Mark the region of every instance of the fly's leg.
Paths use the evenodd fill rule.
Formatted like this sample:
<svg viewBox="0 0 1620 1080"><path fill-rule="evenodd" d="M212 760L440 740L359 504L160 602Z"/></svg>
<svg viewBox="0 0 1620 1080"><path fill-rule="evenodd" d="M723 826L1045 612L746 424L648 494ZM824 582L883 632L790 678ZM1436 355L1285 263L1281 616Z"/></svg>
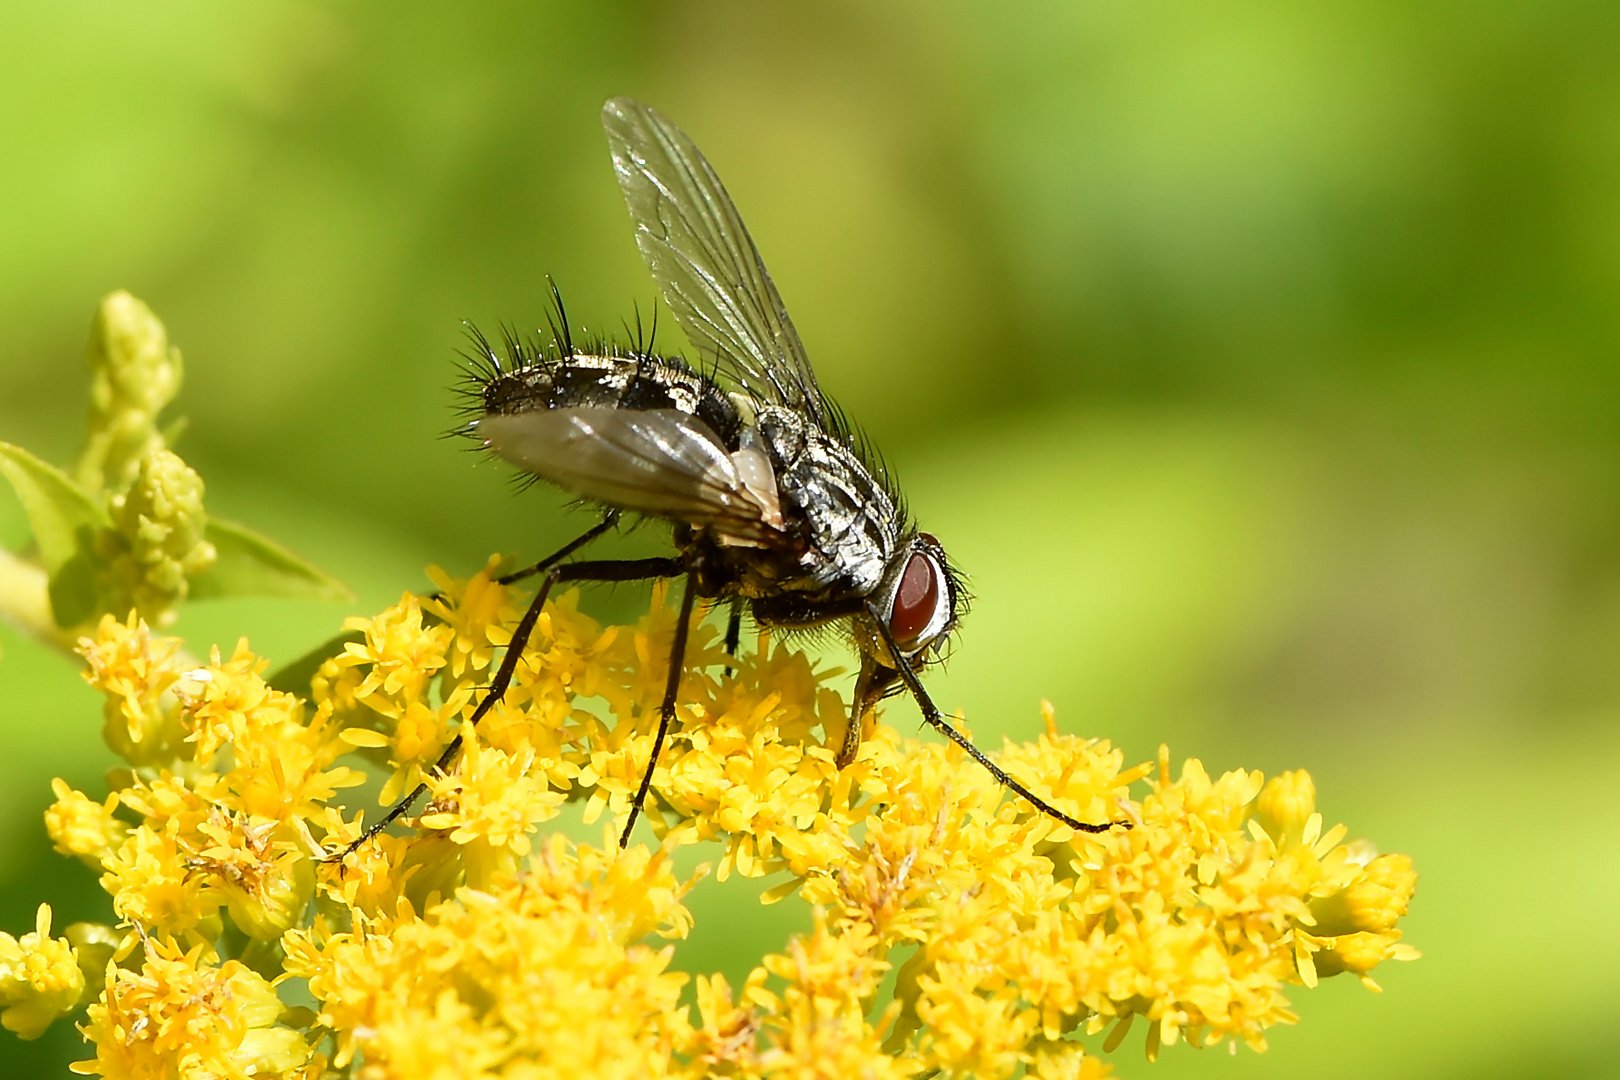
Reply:
<svg viewBox="0 0 1620 1080"><path fill-rule="evenodd" d="M621 512L617 509L610 509L605 514L601 522L555 552L529 567L500 577L495 580L500 584L508 585L546 571L609 530L618 521Z"/></svg>
<svg viewBox="0 0 1620 1080"><path fill-rule="evenodd" d="M735 659L740 645L741 617L741 608L739 603L734 601L731 606L727 624L724 649L728 657ZM734 671L729 662L725 668L725 676L730 677Z"/></svg>
<svg viewBox="0 0 1620 1080"><path fill-rule="evenodd" d="M324 661L342 652L347 644L363 640L363 634L357 631L347 631L334 637L298 659L279 669L269 677L268 682L273 688L294 694L307 693L311 677ZM610 509L605 515L602 521L582 535L539 562L527 568L495 579L500 584L506 585L545 571L604 533L616 523L620 515L620 510ZM442 593L423 594L423 600L441 600Z"/></svg>
<svg viewBox="0 0 1620 1080"><path fill-rule="evenodd" d="M551 589L556 583L572 581L616 582L674 577L684 573L684 564L676 558L650 558L634 560L582 561L553 567L547 572L535 596L513 633L500 666L485 695L467 722L475 726L505 694ZM427 783L422 783L341 852L325 861L339 861L369 841L407 812L427 790ZM459 753L464 738L457 734L434 765L434 772L443 773ZM576 549L612 523L607 520L569 546ZM690 582L682 608L689 614L691 591ZM677 640L684 649L685 629L677 631ZM671 701L665 715L674 709Z"/></svg>
<svg viewBox="0 0 1620 1080"><path fill-rule="evenodd" d="M1052 806L996 765L965 736L948 722L926 692L910 663L905 660L880 612L869 604L868 610L891 656L899 661L899 676L916 700L922 712L924 721L961 747L999 782L1012 790L1041 812L1078 831L1096 834L1106 832L1116 826L1132 828L1130 821L1117 821L1100 824L1082 822Z"/></svg>
<svg viewBox="0 0 1620 1080"><path fill-rule="evenodd" d="M625 848L643 803L649 791L655 766L674 715L677 696L684 663L684 655L696 593L694 575L688 574L685 584L671 651L666 689L660 712L660 723L650 755L620 839L620 847Z"/></svg>
<svg viewBox="0 0 1620 1080"><path fill-rule="evenodd" d="M513 633L500 667L485 696L468 722L475 725L505 693L555 579L548 573ZM340 862L349 854L367 843L407 812L429 789L425 782L419 784L407 795L342 851L326 860ZM459 751L464 739L458 733L434 765L434 772L444 772Z"/></svg>

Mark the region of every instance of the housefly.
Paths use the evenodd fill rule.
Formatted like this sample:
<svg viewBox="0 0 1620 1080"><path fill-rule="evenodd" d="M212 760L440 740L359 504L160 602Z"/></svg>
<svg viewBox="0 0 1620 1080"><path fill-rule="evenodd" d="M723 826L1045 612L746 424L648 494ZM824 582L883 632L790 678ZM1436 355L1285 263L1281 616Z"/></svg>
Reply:
<svg viewBox="0 0 1620 1080"><path fill-rule="evenodd" d="M1082 822L1055 808L991 761L941 715L918 678L954 632L968 600L961 579L938 540L914 526L881 461L822 390L783 302L720 178L692 141L665 116L627 97L607 101L601 117L641 255L702 365L653 354L648 346L575 345L558 298L550 344L528 345L509 335L500 351L474 331L478 370L467 433L500 458L603 509L601 522L548 559L502 580L540 574L543 578L471 723L476 723L504 694L550 589L559 583L684 579L656 738L620 842L625 844L650 787L655 762L672 725L692 613L698 601L730 604L726 651L735 656L743 608L761 627L799 629L837 624L847 627L860 658L849 721L835 759L841 768L855 759L871 708L889 694L909 690L926 721L1033 806L1073 829L1097 834L1111 825ZM675 554L631 560L574 560L569 557L613 526L621 512L669 520ZM372 836L420 795L422 788L366 833ZM458 736L438 763L445 769L459 749Z"/></svg>

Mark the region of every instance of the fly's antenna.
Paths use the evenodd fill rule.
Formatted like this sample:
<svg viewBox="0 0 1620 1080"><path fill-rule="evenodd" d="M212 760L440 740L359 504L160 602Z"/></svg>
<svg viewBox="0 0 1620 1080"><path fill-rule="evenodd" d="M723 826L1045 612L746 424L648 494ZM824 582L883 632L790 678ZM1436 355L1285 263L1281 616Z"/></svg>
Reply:
<svg viewBox="0 0 1620 1080"><path fill-rule="evenodd" d="M571 332L560 290L553 278L548 274L546 278L551 294L551 309L545 314L553 339L561 345L563 357L574 357L574 347L571 336Z"/></svg>

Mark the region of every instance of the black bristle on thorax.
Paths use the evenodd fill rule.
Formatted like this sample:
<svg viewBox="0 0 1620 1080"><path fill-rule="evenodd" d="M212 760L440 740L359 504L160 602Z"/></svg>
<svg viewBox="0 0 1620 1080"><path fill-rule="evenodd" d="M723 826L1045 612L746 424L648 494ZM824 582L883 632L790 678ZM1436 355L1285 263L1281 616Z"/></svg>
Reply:
<svg viewBox="0 0 1620 1080"><path fill-rule="evenodd" d="M853 454L877 484L890 498L903 535L913 535L916 530L895 472L881 451L862 428L853 421L835 400L822 395L820 399L824 418L823 429Z"/></svg>

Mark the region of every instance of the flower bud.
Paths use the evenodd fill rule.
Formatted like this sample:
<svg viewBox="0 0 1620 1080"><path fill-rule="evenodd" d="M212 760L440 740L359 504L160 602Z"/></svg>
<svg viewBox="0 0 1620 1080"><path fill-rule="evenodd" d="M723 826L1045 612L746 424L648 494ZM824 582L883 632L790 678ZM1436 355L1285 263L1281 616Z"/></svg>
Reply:
<svg viewBox="0 0 1620 1080"><path fill-rule="evenodd" d="M87 357L92 376L87 442L78 462L76 479L91 492L120 487L134 479L141 461L165 444L156 426L157 415L179 390L182 374L181 354L168 344L165 328L147 306L123 290L105 297L93 322Z"/></svg>
<svg viewBox="0 0 1620 1080"><path fill-rule="evenodd" d="M72 947L85 984L80 1001L92 1000L101 996L105 983L108 964L113 960L123 940L123 935L110 926L98 923L78 922L69 925L63 933Z"/></svg>
<svg viewBox="0 0 1620 1080"><path fill-rule="evenodd" d="M18 939L0 932L0 1019L0 1023L24 1039L37 1039L54 1020L78 1007L85 982L72 948L66 939L50 937L51 909L46 903L38 908L35 932Z"/></svg>
<svg viewBox="0 0 1620 1080"><path fill-rule="evenodd" d="M1404 855L1383 855L1371 860L1358 878L1343 890L1312 901L1311 910L1317 922L1313 932L1324 935L1338 935L1356 932L1380 932L1390 930L1407 911L1417 881L1409 857Z"/></svg>
<svg viewBox="0 0 1620 1080"><path fill-rule="evenodd" d="M124 842L130 831L130 826L114 817L113 812L118 804L118 794L113 794L102 804L67 786L59 777L51 783L58 800L47 810L45 815L47 830L58 852L73 855L97 872L101 872L103 859Z"/></svg>
<svg viewBox="0 0 1620 1080"><path fill-rule="evenodd" d="M161 626L173 621L173 608L187 597L190 577L210 569L218 556L214 546L205 539L206 519L203 503L204 485L199 475L169 450L158 449L140 460L137 478L128 491L113 497L110 509L115 528L99 537L98 551L107 561L107 607L116 614L134 607L142 617Z"/></svg>
<svg viewBox="0 0 1620 1080"><path fill-rule="evenodd" d="M1279 775L1266 784L1259 796L1257 811L1258 821L1275 843L1279 851L1287 850L1300 842L1308 821L1315 812L1315 794L1314 783L1308 772L1300 769Z"/></svg>

